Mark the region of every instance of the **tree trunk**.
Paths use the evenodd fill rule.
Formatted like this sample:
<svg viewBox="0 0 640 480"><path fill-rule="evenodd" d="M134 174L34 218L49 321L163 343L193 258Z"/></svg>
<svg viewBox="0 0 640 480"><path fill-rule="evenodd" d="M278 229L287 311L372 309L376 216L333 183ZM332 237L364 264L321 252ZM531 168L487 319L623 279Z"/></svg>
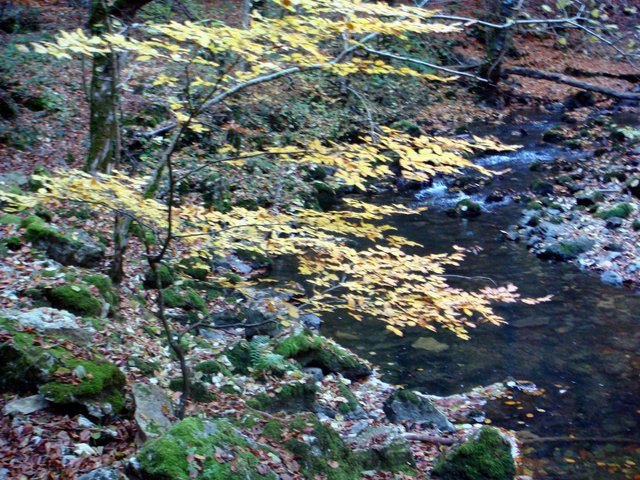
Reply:
<svg viewBox="0 0 640 480"><path fill-rule="evenodd" d="M120 142L118 86L119 80L118 55L112 52L107 54L94 56L90 92L90 120L89 133L90 143L88 155L85 164L85 171L92 173L100 172L108 174L119 161L121 147ZM106 0L92 0L88 27L93 35L100 35L110 31L110 18L115 17L127 24L131 22L138 10L152 0L117 0L109 6Z"/></svg>
<svg viewBox="0 0 640 480"><path fill-rule="evenodd" d="M89 150L85 165L85 171L92 173L110 173L114 166L119 163L120 145L118 95L116 82L118 78L118 59L115 53L100 55L94 55L90 93L90 120L89 133L90 143Z"/></svg>
<svg viewBox="0 0 640 480"><path fill-rule="evenodd" d="M512 32L510 28L502 28L500 29L490 28L487 33L487 40L486 38L487 49L484 62L480 69L480 76L487 79L489 82L488 88L495 88L500 80L503 59L511 44L512 36ZM512 17L514 9L517 3L517 0L490 0L488 20L494 23L502 24L508 21Z"/></svg>

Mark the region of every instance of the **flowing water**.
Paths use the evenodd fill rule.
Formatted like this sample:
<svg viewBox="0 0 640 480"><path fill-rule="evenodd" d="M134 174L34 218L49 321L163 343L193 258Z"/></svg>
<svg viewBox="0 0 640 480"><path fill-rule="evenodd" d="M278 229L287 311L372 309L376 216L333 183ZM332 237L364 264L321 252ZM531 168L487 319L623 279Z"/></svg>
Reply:
<svg viewBox="0 0 640 480"><path fill-rule="evenodd" d="M525 446L523 451L528 471L534 478L573 479L597 479L640 478L640 420L639 348L640 344L640 295L636 292L601 284L598 277L567 264L543 262L527 252L525 245L505 240L500 231L517 222L522 206L508 199L497 204L483 204L484 215L473 219L450 218L444 211L463 197L447 192L445 180L436 180L432 186L412 197L377 198L376 201L430 206L429 211L419 215L391 218L390 222L403 235L424 245L426 252L447 252L455 244L476 250L453 274L477 278L465 281L464 286L470 288L483 286L490 282L516 284L523 296L535 297L553 294L551 302L533 306L521 305L498 306L497 310L509 323L499 327L484 325L473 331L471 341L460 341L447 332L432 333L410 328L402 338L387 332L382 324L372 320L359 322L336 315L325 318L323 332L379 366L384 380L434 394L446 395L465 391L477 385L510 379L529 380L545 391L538 396L515 392L513 400L492 400L486 408L492 424L532 433L542 437L568 437ZM550 125L545 121L535 121L527 126L528 136L516 139L525 146L518 152L481 158L478 162L498 170L509 168L510 172L493 181L489 189L498 187L522 192L537 175L528 169L533 160L547 161L569 153L539 144L540 132ZM420 337L433 337L426 350L414 344ZM492 132L513 143L509 128ZM486 194L486 189L475 197L480 201Z"/></svg>

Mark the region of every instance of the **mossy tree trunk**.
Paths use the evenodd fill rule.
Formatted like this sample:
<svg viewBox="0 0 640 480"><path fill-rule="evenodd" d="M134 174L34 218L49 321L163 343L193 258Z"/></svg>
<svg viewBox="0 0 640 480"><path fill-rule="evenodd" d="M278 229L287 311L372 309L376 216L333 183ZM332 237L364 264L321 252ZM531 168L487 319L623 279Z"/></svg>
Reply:
<svg viewBox="0 0 640 480"><path fill-rule="evenodd" d="M486 40L487 49L483 65L480 70L480 76L487 79L490 83L486 88L493 89L499 84L502 71L502 65L504 57L511 44L513 34L511 28L488 28ZM487 0L487 16L486 20L496 24L503 24L512 18L515 9L519 2L518 0Z"/></svg>
<svg viewBox="0 0 640 480"><path fill-rule="evenodd" d="M112 52L107 54L94 56L90 92L90 121L89 130L90 144L85 166L85 170L90 173L102 172L109 173L118 162L121 148L120 141L118 85L119 79L119 62L118 55ZM106 0L92 0L91 9L88 27L93 35L100 35L106 32L111 33L110 18L117 18L126 25L130 23L139 9L152 0L116 0L113 4L109 5Z"/></svg>

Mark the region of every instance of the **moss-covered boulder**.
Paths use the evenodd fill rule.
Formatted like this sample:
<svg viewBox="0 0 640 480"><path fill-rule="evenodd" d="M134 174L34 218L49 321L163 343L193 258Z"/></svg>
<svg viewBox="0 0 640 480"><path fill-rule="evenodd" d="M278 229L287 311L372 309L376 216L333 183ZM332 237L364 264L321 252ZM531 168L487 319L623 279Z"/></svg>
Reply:
<svg viewBox="0 0 640 480"><path fill-rule="evenodd" d="M210 379L212 376L220 374L224 376L231 376L232 374L230 370L221 362L216 360L208 360L199 363L195 366L194 371L199 374L206 379Z"/></svg>
<svg viewBox="0 0 640 480"><path fill-rule="evenodd" d="M476 436L472 438L459 447L454 449L438 461L432 472L434 477L443 480L512 480L515 476L516 470L509 443L505 440L497 429L489 427L483 427Z"/></svg>
<svg viewBox="0 0 640 480"><path fill-rule="evenodd" d="M532 192L538 195L547 196L552 194L554 190L554 186L551 182L544 180L536 179L531 183L530 188Z"/></svg>
<svg viewBox="0 0 640 480"><path fill-rule="evenodd" d="M3 338L0 342L0 391L18 393L34 393L38 391L54 404L79 407L96 417L118 413L124 407L124 398L122 393L125 383L125 377L116 366L97 354L87 353L92 359L80 358L73 352L57 345L57 339L21 330L17 325L6 319L0 319L0 334Z"/></svg>
<svg viewBox="0 0 640 480"><path fill-rule="evenodd" d="M268 447L256 444L243 435L232 423L224 419L206 421L196 418L188 418L176 424L161 437L146 443L136 456L140 466L140 476L146 480L234 480L273 479L277 478L251 450L260 449L269 451ZM194 456L201 460L194 461Z"/></svg>
<svg viewBox="0 0 640 480"><path fill-rule="evenodd" d="M335 190L331 186L324 182L320 181L314 181L312 185L315 191L315 195L318 206L324 211L332 210L338 203L338 196Z"/></svg>
<svg viewBox="0 0 640 480"><path fill-rule="evenodd" d="M361 467L355 455L334 430L320 422L315 415L307 414L298 417L287 426L297 436L288 440L284 444L285 448L294 454L296 460L300 465L305 478L326 478L330 480L353 480L361 478ZM304 432L304 437L299 436Z"/></svg>
<svg viewBox="0 0 640 480"><path fill-rule="evenodd" d="M102 297L110 306L113 310L119 303L120 299L113 286L111 279L107 275L99 274L93 274L82 277L82 280L88 284L96 287Z"/></svg>
<svg viewBox="0 0 640 480"><path fill-rule="evenodd" d="M297 366L290 362L281 354L275 351L274 346L269 337L263 336L254 336L251 341L243 340L237 342L231 347L225 351L226 356L232 365L234 373L259 375L267 373L280 376L289 371L298 370Z"/></svg>
<svg viewBox="0 0 640 480"><path fill-rule="evenodd" d="M124 397L122 393L126 380L124 375L117 366L102 358L96 358L92 360L83 360L67 358L64 362L64 367L59 368L56 372L56 379L41 386L39 390L47 400L58 405L79 405L86 408L87 412L91 415L98 418L119 413L124 408Z"/></svg>
<svg viewBox="0 0 640 480"><path fill-rule="evenodd" d="M198 257L189 257L180 261L178 268L188 276L196 280L202 281L206 281L207 278L210 272L210 268L208 264L202 259Z"/></svg>
<svg viewBox="0 0 640 480"><path fill-rule="evenodd" d="M248 401L248 405L255 409L267 412L279 412L296 413L314 410L318 388L315 382L305 382L303 383L295 383L283 385L277 391L270 394L262 393Z"/></svg>
<svg viewBox="0 0 640 480"><path fill-rule="evenodd" d="M204 311L206 304L205 300L194 290L191 288L180 288L175 286L164 289L163 292L165 305L170 308L181 308L187 310L193 310Z"/></svg>
<svg viewBox="0 0 640 480"><path fill-rule="evenodd" d="M384 402L383 409L388 419L394 423L400 423L408 421L430 427L435 427L442 431L451 433L456 431L456 429L443 413L427 398L417 392L407 389L398 389Z"/></svg>
<svg viewBox="0 0 640 480"><path fill-rule="evenodd" d="M74 232L71 234L64 234L59 230L50 225L42 223L34 222L27 226L24 236L25 240L29 242L36 247L44 250L49 257L65 265L72 265L89 268L97 267L104 259L105 250L104 246L94 242L88 235L83 232Z"/></svg>
<svg viewBox="0 0 640 480"><path fill-rule="evenodd" d="M458 216L465 218L470 218L479 216L482 214L482 210L481 206L477 203L469 199L463 199L457 203L455 207L451 213Z"/></svg>
<svg viewBox="0 0 640 480"><path fill-rule="evenodd" d="M172 269L168 266L163 264L158 267L158 272L160 276L161 285L164 288L171 286L176 280L175 274ZM157 288L157 283L156 278L152 270L148 268L145 273L143 284L145 288L149 289L153 289Z"/></svg>
<svg viewBox="0 0 640 480"><path fill-rule="evenodd" d="M332 373L338 373L349 379L354 380L369 376L372 372L371 366L351 352L340 346L331 340L308 331L305 331L299 334L291 336L280 342L273 352L290 359L294 359L303 367L317 367L322 369L325 374Z"/></svg>
<svg viewBox="0 0 640 480"><path fill-rule="evenodd" d="M77 315L95 317L100 315L102 308L102 303L98 298L94 297L90 291L83 285L65 285L45 290L45 296L52 306L56 308L69 311Z"/></svg>
<svg viewBox="0 0 640 480"><path fill-rule="evenodd" d="M574 196L577 205L581 206L590 207L595 205L603 200L604 196L601 192L597 191L582 191L575 194Z"/></svg>
<svg viewBox="0 0 640 480"><path fill-rule="evenodd" d="M411 475L416 473L415 469L416 465L408 442L403 436L403 429L395 426L370 426L348 441L348 446L354 453L357 460L364 470L392 472L402 472Z"/></svg>

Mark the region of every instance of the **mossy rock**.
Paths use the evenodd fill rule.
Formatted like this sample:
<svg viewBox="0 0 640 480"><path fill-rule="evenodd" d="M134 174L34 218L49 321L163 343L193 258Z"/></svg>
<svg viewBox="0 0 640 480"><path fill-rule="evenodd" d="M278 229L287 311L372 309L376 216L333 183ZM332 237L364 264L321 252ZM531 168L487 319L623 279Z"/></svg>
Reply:
<svg viewBox="0 0 640 480"><path fill-rule="evenodd" d="M312 185L315 191L316 200L318 205L323 211L327 211L333 209L338 203L338 197L336 191L331 186L324 182L318 181L314 181Z"/></svg>
<svg viewBox="0 0 640 480"><path fill-rule="evenodd" d="M633 205L626 203L620 203L608 209L600 210L596 213L597 217L607 220L615 217L620 218L628 218L633 211Z"/></svg>
<svg viewBox="0 0 640 480"><path fill-rule="evenodd" d="M479 216L482 214L482 210L481 206L477 203L469 199L463 199L457 203L454 209L454 214L464 218L470 218Z"/></svg>
<svg viewBox="0 0 640 480"><path fill-rule="evenodd" d="M147 480L249 480L257 479L274 480L278 478L273 472L259 473L257 468L263 469L261 460L250 451L250 449L263 449L269 451L268 447L256 444L242 435L231 422L225 419L206 421L196 418L188 418L174 425L160 438L147 442L136 456L140 464L140 476ZM204 460L198 463L189 460L189 455L201 455ZM214 452L221 452L228 457L225 461L218 461Z"/></svg>
<svg viewBox="0 0 640 480"><path fill-rule="evenodd" d="M346 400L345 402L341 402L338 406L338 410L341 414L346 415L350 414L356 411L360 408L360 404L355 396L347 385L340 383L339 388L340 396Z"/></svg>
<svg viewBox="0 0 640 480"><path fill-rule="evenodd" d="M547 246L536 254L540 258L561 261L565 261L572 260L578 257L579 255L588 251L595 245L594 241L585 237L570 241L559 242L555 242Z"/></svg>
<svg viewBox="0 0 640 480"><path fill-rule="evenodd" d="M91 294L91 293L86 287L79 285L65 285L53 288L45 291L45 296L52 306L59 309L66 310L77 315L84 316L90 316L95 317L100 315L102 308L102 302Z"/></svg>
<svg viewBox="0 0 640 480"><path fill-rule="evenodd" d="M196 291L191 288L182 289L174 286L164 289L163 292L165 305L170 308L181 308L187 310L193 310L204 311L206 307L206 302Z"/></svg>
<svg viewBox="0 0 640 480"><path fill-rule="evenodd" d="M98 417L108 414L115 414L121 411L124 406L124 398L122 393L126 380L119 368L99 355L93 355L93 360L79 359L70 351L62 347L56 346L57 340L50 337L19 331L6 320L0 318L0 330L8 333L9 339L0 343L0 391L22 394L40 392L51 402L61 405L77 405L83 407L91 415Z"/></svg>
<svg viewBox="0 0 640 480"><path fill-rule="evenodd" d="M77 232L77 238L74 238L67 234L63 234L58 230L46 224L34 221L26 227L24 236L25 240L32 243L35 247L43 249L49 257L65 265L72 265L89 268L97 267L103 261L105 251L104 246L94 243L84 232Z"/></svg>
<svg viewBox="0 0 640 480"><path fill-rule="evenodd" d="M511 480L515 477L516 471L514 460L511 454L511 448L509 444L501 435L497 429L489 427L483 427L475 437L469 440L459 447L454 449L437 462L432 472L433 476L442 480Z"/></svg>
<svg viewBox="0 0 640 480"><path fill-rule="evenodd" d="M632 223L632 229L635 231L640 231L640 219L634 219Z"/></svg>
<svg viewBox="0 0 640 480"><path fill-rule="evenodd" d="M99 274L94 274L82 277L83 281L97 288L104 300L110 305L113 310L118 305L120 301L118 294L114 291L112 280L107 275Z"/></svg>
<svg viewBox="0 0 640 480"><path fill-rule="evenodd" d="M626 189L635 197L640 199L640 176L634 176L627 180L625 184Z"/></svg>
<svg viewBox="0 0 640 480"><path fill-rule="evenodd" d="M43 219L38 216L34 215L30 215L26 217L21 219L20 226L22 228L26 228L30 226L32 224L41 224L41 225L45 223Z"/></svg>
<svg viewBox="0 0 640 480"><path fill-rule="evenodd" d="M288 361L282 354L276 352L269 338L265 336L254 336L251 341L243 340L237 342L231 347L225 351L226 356L233 366L233 373L261 375L267 373L279 376L283 375L289 371L298 370L297 366Z"/></svg>
<svg viewBox="0 0 640 480"><path fill-rule="evenodd" d="M190 398L197 402L209 403L215 400L215 395L210 391L205 383L198 381L192 381L189 386ZM173 391L178 392L182 392L184 383L182 378L174 378L169 380L169 388Z"/></svg>
<svg viewBox="0 0 640 480"><path fill-rule="evenodd" d="M267 412L277 412L296 413L308 411L312 411L315 407L316 399L318 388L314 381L302 383L287 384L282 386L279 391L272 396L264 393L259 394L255 397L247 402L250 407Z"/></svg>
<svg viewBox="0 0 640 480"><path fill-rule="evenodd" d="M595 205L600 202L604 199L604 195L600 192L596 191L591 191L589 192L580 192L574 195L577 205L588 207Z"/></svg>
<svg viewBox="0 0 640 480"><path fill-rule="evenodd" d="M20 216L12 214L5 214L0 217L0 225L20 225L22 221L22 219Z"/></svg>
<svg viewBox="0 0 640 480"><path fill-rule="evenodd" d="M408 475L416 476L416 465L411 451L411 447L403 435L403 429L398 427L381 425L367 427L354 438L348 438L349 446L354 453L357 460L364 470L371 471L402 472Z"/></svg>
<svg viewBox="0 0 640 480"><path fill-rule="evenodd" d="M554 190L553 183L543 180L537 179L531 183L530 188L533 193L540 195L546 196L552 194Z"/></svg>
<svg viewBox="0 0 640 480"><path fill-rule="evenodd" d="M176 279L175 275L172 269L168 266L163 264L158 267L158 271L160 278L161 284L163 288L169 287L175 283ZM153 289L157 288L156 278L152 270L148 269L145 273L144 281L143 284L145 288L149 289Z"/></svg>
<svg viewBox="0 0 640 480"><path fill-rule="evenodd" d="M539 211L543 209L543 206L541 202L537 201L532 201L528 202L525 208L526 210L530 210Z"/></svg>
<svg viewBox="0 0 640 480"><path fill-rule="evenodd" d="M124 408L124 399L122 391L126 383L125 375L113 364L104 359L99 358L93 361L72 359L65 360L65 369L59 369L56 373L70 373L69 377L75 381L71 384L58 379L40 386L39 391L50 401L59 405L79 404L85 406L90 414L99 417L105 414L111 415L119 413ZM74 382L79 378L79 383Z"/></svg>
<svg viewBox="0 0 640 480"><path fill-rule="evenodd" d="M356 457L336 432L328 426L323 425L313 414L307 414L298 417L289 424L289 429L296 433L306 433L305 441L294 438L287 440L284 445L286 449L293 453L301 467L305 478L325 478L329 480L355 480L361 478L361 468Z"/></svg>
<svg viewBox="0 0 640 480"><path fill-rule="evenodd" d="M36 334L18 331L13 324L4 318L0 318L0 331L8 335L9 339L3 339L0 343L0 392L11 392L20 394L27 393L34 393L39 385L43 384L53 379L53 374L60 365L59 359L67 351L59 347L51 349L44 349L34 345Z"/></svg>
<svg viewBox="0 0 640 480"><path fill-rule="evenodd" d="M214 375L221 374L224 376L232 376L231 372L223 363L216 360L208 360L201 362L195 366L194 370L209 378Z"/></svg>
<svg viewBox="0 0 640 480"><path fill-rule="evenodd" d="M12 251L16 251L22 248L23 243L21 238L17 236L8 236L4 241L5 244L8 249Z"/></svg>
<svg viewBox="0 0 640 480"><path fill-rule="evenodd" d="M210 270L209 266L201 259L197 257L190 257L184 259L179 263L178 268L182 271L188 276L196 280L202 281L206 281L209 274Z"/></svg>
<svg viewBox="0 0 640 480"><path fill-rule="evenodd" d="M360 358L327 338L314 334L309 331L305 331L299 334L286 338L273 351L287 358L294 359L303 367L317 367L322 369L325 374L332 373L338 373L352 380L368 377L372 372L371 368Z"/></svg>

